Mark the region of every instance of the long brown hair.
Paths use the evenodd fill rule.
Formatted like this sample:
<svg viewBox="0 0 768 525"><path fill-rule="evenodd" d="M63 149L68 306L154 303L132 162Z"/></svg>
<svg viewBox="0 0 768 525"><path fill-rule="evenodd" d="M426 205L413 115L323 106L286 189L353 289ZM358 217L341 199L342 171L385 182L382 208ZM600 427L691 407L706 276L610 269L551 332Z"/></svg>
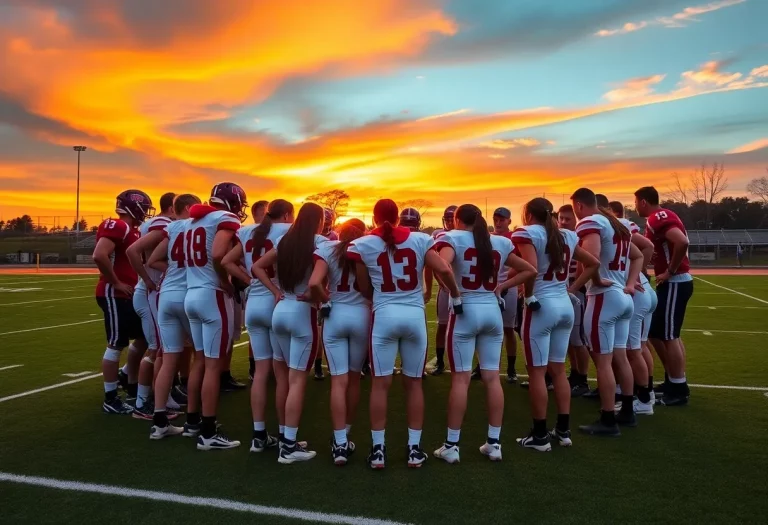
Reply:
<svg viewBox="0 0 768 525"><path fill-rule="evenodd" d="M315 248L315 237L321 229L324 219L323 208L315 203L304 203L300 209L295 221L279 242L277 252L277 276L281 287L285 292L293 293L295 289L306 277L313 267L313 256Z"/></svg>
<svg viewBox="0 0 768 525"><path fill-rule="evenodd" d="M545 228L547 237L546 252L550 260L550 267L556 272L560 272L564 270L564 262L565 242L555 219L554 211L552 203L548 200L544 198L534 198L525 205L523 215L523 222L528 223L528 216Z"/></svg>
<svg viewBox="0 0 768 525"><path fill-rule="evenodd" d="M351 272L355 262L347 258L347 248L356 239L365 235L365 224L359 219L354 218L346 221L339 228L339 241L334 248L333 255L337 260L340 268L348 267Z"/></svg>
<svg viewBox="0 0 768 525"><path fill-rule="evenodd" d="M292 214L294 209L293 205L288 201L281 199L277 199L269 203L265 216L261 223L254 229L253 238L253 253L260 254L263 246L270 231L273 220L281 217L287 214Z"/></svg>
<svg viewBox="0 0 768 525"><path fill-rule="evenodd" d="M394 237L394 228L398 225L399 219L399 211L396 203L390 199L381 199L374 205L373 215L376 226L381 229L381 237L384 241L388 250L392 252L396 249L396 245Z"/></svg>
<svg viewBox="0 0 768 525"><path fill-rule="evenodd" d="M572 195L571 199L579 202L588 207L597 209L597 213L607 218L611 225L615 233L619 235L622 239L627 240L631 238L631 235L629 231L613 214L609 208L599 206L597 197L593 191L587 188L580 188Z"/></svg>
<svg viewBox="0 0 768 525"><path fill-rule="evenodd" d="M454 214L454 218L458 218L464 225L471 227L475 246L477 253L477 265L482 283L495 277L496 270L494 266L493 249L487 223L478 207L471 204L463 204L457 208Z"/></svg>

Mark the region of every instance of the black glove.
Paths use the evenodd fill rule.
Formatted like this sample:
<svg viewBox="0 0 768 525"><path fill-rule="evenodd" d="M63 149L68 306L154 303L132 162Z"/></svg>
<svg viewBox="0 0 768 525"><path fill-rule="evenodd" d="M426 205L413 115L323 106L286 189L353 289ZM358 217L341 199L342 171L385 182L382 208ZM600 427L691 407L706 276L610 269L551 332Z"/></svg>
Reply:
<svg viewBox="0 0 768 525"><path fill-rule="evenodd" d="M331 302L330 301L322 304L319 310L318 321L329 318L331 312L332 306Z"/></svg>

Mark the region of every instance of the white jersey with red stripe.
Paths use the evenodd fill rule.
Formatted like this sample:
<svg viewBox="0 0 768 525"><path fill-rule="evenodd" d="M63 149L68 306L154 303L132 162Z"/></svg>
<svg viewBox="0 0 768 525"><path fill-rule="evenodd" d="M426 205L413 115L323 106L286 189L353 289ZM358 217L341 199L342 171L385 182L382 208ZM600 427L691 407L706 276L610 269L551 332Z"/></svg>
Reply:
<svg viewBox="0 0 768 525"><path fill-rule="evenodd" d="M373 311L387 305L406 305L424 308L422 277L426 254L434 245L434 239L429 235L418 232L408 232L407 237L401 242L396 244L395 250L389 251L382 237L372 234L356 239L348 248L348 255L354 259L362 262L366 265L373 287ZM401 231L407 229L397 228Z"/></svg>
<svg viewBox="0 0 768 525"><path fill-rule="evenodd" d="M185 247L187 255L187 280L188 288L204 288L221 290L220 278L214 268L212 252L215 236L219 230L230 230L236 232L240 227L240 221L237 216L227 211L213 209L208 207L210 211L197 218L193 218L187 225L185 236ZM192 207L193 211L200 204Z"/></svg>
<svg viewBox="0 0 768 525"><path fill-rule="evenodd" d="M309 279L313 270L311 266L300 283L297 283L292 292L289 292L283 289L276 277L275 281L277 285L282 291L286 298L295 298L304 294L308 289ZM318 247L330 241L327 238L317 233L314 237L314 242L313 251L318 249ZM282 236L276 240L274 247L275 251L279 250L279 246Z"/></svg>
<svg viewBox="0 0 768 525"><path fill-rule="evenodd" d="M610 287L595 286L591 281L587 283L587 296L602 294L610 288L623 289L626 285L629 263L630 239L622 239L614 229L608 218L601 214L595 214L584 218L577 223L576 231L580 240L591 234L599 234L600 242L600 277L612 283Z"/></svg>
<svg viewBox="0 0 768 525"><path fill-rule="evenodd" d="M291 225L288 223L273 223L265 239L263 246L258 254L253 253L254 246L253 239L254 232L258 224L249 225L241 228L237 231L237 237L242 246L244 255L244 266L250 275L252 265L268 252L276 246L279 239L287 232ZM248 292L248 296L260 296L271 295L271 292L257 279L251 279L250 286ZM276 276L276 269L274 265L267 269L267 273L274 285L279 286Z"/></svg>
<svg viewBox="0 0 768 525"><path fill-rule="evenodd" d="M345 264L343 268L339 265L338 258L336 254L336 248L340 242L336 240L329 240L319 245L314 253L315 259L323 260L328 266L328 286L332 303L355 305L368 305L371 303L360 294L356 279L356 275L353 267Z"/></svg>
<svg viewBox="0 0 768 525"><path fill-rule="evenodd" d="M508 279L507 278L510 268L502 264L502 265L499 269L498 273L497 282L501 283ZM507 239L511 241L512 237L512 231L501 233L492 233L491 236L499 236ZM514 243L513 245L513 251L514 249Z"/></svg>
<svg viewBox="0 0 768 525"><path fill-rule="evenodd" d="M186 291L187 287L187 252L185 246L185 234L191 219L172 221L165 230L165 234L169 240L167 250L167 268L161 286L161 291Z"/></svg>
<svg viewBox="0 0 768 525"><path fill-rule="evenodd" d="M153 231L165 231L167 227L172 221L169 217L163 216L156 216L141 224L138 229L140 234L142 237ZM157 284L163 276L163 273L145 265L147 272L154 283ZM146 285L140 275L135 290L144 291L146 290Z"/></svg>
<svg viewBox="0 0 768 525"><path fill-rule="evenodd" d="M439 238L435 244L435 249L439 251L442 247L449 246L454 249L455 255L452 264L453 273L462 298L462 302L468 304L475 303L496 304L497 300L494 293L497 283L500 267L514 249L512 242L503 236L495 235L490 236L493 253L493 275L488 279L482 280L479 274L478 261L478 256L473 233L465 230L452 230Z"/></svg>
<svg viewBox="0 0 768 525"><path fill-rule="evenodd" d="M640 233L640 229L638 225L629 219L623 218L618 219L623 225L627 227L632 235ZM649 281L643 273L640 273L639 278L640 283L643 287L650 286Z"/></svg>
<svg viewBox="0 0 768 525"><path fill-rule="evenodd" d="M533 245L537 258L537 273L533 293L538 299L547 298L559 298L567 296L568 278L570 263L578 241L576 233L569 230L559 229L564 241L563 266L561 270L557 271L551 266L550 257L546 252L547 242L547 233L544 226L536 224L521 227L515 230L512 235L512 241L517 246L524 244Z"/></svg>

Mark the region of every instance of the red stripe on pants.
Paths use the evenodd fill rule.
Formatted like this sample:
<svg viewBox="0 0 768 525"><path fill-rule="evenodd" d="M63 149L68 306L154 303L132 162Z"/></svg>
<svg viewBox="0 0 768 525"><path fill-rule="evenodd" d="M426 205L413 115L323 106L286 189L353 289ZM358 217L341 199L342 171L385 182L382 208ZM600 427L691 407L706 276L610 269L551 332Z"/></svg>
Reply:
<svg viewBox="0 0 768 525"><path fill-rule="evenodd" d="M448 355L449 365L452 373L455 373L455 366L453 350L453 343L454 331L456 319L456 316L452 311L449 316L447 331L446 351Z"/></svg>
<svg viewBox="0 0 768 525"><path fill-rule="evenodd" d="M222 330L219 353L219 357L223 357L227 354L229 347L229 321L227 313L224 292L220 290L216 290L216 301L222 323Z"/></svg>
<svg viewBox="0 0 768 525"><path fill-rule="evenodd" d="M312 348L310 356L307 365L306 369L307 373L313 366L318 352L319 343L318 336L317 311L314 307L310 307L310 321L312 332Z"/></svg>
<svg viewBox="0 0 768 525"><path fill-rule="evenodd" d="M371 311L371 318L369 334L369 347L368 352L369 360L369 364L372 376L376 376L373 353L372 333L373 333L375 317L375 312Z"/></svg>
<svg viewBox="0 0 768 525"><path fill-rule="evenodd" d="M593 352L600 353L601 349L600 348L599 323L601 311L603 306L604 298L604 294L598 294L600 295L591 296L595 303L591 325L591 332L590 337L591 349Z"/></svg>
<svg viewBox="0 0 768 525"><path fill-rule="evenodd" d="M533 366L532 360L532 356L530 334L530 329L532 318L532 312L529 307L524 307L523 319L522 336L526 361L527 366Z"/></svg>

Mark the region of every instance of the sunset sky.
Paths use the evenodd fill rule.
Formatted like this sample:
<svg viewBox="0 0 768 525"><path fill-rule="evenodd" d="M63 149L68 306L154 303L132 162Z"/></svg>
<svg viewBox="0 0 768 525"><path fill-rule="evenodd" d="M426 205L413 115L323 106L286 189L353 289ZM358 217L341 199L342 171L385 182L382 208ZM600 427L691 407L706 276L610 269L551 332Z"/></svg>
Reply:
<svg viewBox="0 0 768 525"><path fill-rule="evenodd" d="M350 215L364 216L378 197L430 199L434 205L424 222L437 225L443 206L470 202L491 209L506 204L518 216L521 202L544 193L557 205L582 185L626 201L641 184L667 188L671 172L688 173L702 162L725 161L731 193L742 194L749 179L766 175L768 157L768 0L265 0L0 0L0 215L6 220L18 215L75 217L76 144L86 145L81 171L81 215L111 215L116 193L135 186L157 200L163 191L192 192L205 198L213 184L226 180L242 184L250 201L282 197L299 204L310 193L341 187L351 195Z"/></svg>

